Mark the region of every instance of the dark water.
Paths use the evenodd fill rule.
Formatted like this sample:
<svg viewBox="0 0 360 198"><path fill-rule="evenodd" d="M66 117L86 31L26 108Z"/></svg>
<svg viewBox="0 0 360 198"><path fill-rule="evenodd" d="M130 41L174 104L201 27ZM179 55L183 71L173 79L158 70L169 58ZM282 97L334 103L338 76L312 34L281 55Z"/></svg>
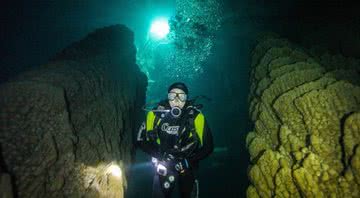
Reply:
<svg viewBox="0 0 360 198"><path fill-rule="evenodd" d="M358 10L359 6L341 1L272 1L258 0L254 1L226 0L223 3L226 19L216 36L213 52L204 63L208 68L204 74L191 81L191 93L207 95L212 98L212 102L206 102L204 111L213 132L215 147L220 148L227 148L227 151L215 153L201 163L199 173L201 197L244 197L248 184L247 175L247 168L249 164L249 157L245 145L246 133L250 131L252 126L249 122L247 96L250 85L248 81L249 77L251 52L254 46L256 33L271 30L300 43L308 33L329 24L335 24L335 27L359 19ZM134 31L137 47L142 46L151 18L164 11L170 13L174 11L173 5L175 1L157 0L97 1L99 0L79 1L14 1L4 0L0 9L0 20L1 24L0 35L0 83L5 81L21 72L45 63L58 51L71 43L80 39L93 30L104 26L121 23L126 25ZM127 197L131 198L142 197L150 197L151 192L153 169L147 162L148 158L138 150L136 163L129 171L130 177ZM161 98L168 85L162 81L160 75L159 79L154 79L156 83L163 85L148 95L156 95ZM328 40L323 42L332 42L333 38Z"/></svg>
<svg viewBox="0 0 360 198"><path fill-rule="evenodd" d="M245 156L227 156L223 153L216 153L202 162L198 174L200 189L199 193L200 197L227 197L232 198L245 197L245 194L248 183L246 173L247 162L243 160ZM127 198L144 198L151 197L152 187L152 180L155 173L153 168L149 162L149 159L140 151L138 151L137 162L130 171L131 176L128 182L129 186L126 195ZM175 192L173 197L176 197Z"/></svg>

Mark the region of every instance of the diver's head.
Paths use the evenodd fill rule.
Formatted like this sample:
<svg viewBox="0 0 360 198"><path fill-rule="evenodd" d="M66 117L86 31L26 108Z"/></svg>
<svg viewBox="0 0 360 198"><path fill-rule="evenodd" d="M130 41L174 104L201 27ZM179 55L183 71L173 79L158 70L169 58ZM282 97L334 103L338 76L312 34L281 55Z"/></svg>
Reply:
<svg viewBox="0 0 360 198"><path fill-rule="evenodd" d="M175 107L179 107L181 109L185 106L186 100L187 102L188 89L185 84L180 82L177 82L173 84L168 88L168 98L171 108Z"/></svg>

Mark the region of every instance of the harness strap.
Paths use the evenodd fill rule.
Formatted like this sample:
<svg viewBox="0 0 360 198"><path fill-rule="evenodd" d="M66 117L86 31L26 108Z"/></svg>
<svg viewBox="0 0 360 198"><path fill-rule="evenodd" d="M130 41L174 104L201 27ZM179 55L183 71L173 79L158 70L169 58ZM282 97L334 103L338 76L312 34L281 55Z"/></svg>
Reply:
<svg viewBox="0 0 360 198"><path fill-rule="evenodd" d="M157 138L158 137L156 141L159 146L161 142L160 141L160 140L158 132L158 128L161 121L161 119L157 116L155 116L154 123L154 129L157 134Z"/></svg>

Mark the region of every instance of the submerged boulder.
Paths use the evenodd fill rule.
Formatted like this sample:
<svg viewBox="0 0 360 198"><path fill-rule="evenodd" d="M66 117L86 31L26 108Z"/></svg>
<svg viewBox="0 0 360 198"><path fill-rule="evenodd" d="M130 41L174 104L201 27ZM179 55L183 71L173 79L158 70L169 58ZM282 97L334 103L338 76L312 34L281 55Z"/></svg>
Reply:
<svg viewBox="0 0 360 198"><path fill-rule="evenodd" d="M300 48L283 39L277 38L271 35L264 35L260 40L253 53L251 79L251 87L249 96L250 108L250 116L255 125L253 131L248 134L246 143L251 156L251 165L249 171L249 178L252 184L248 187L247 196L250 197L356 197L360 196L359 176L360 168L359 138L360 132L360 62L356 59L324 54L316 56L310 51Z"/></svg>
<svg viewBox="0 0 360 198"><path fill-rule="evenodd" d="M126 186L126 179L123 167L131 163L133 149L132 142L132 133L137 122L138 111L145 101L146 77L139 69L135 62L136 52L133 35L129 29L121 25L116 25L96 30L82 40L71 45L56 55L49 63L38 68L21 74L14 79L0 86L0 144L1 148L0 189L12 187L8 194L14 193L17 197L122 197Z"/></svg>

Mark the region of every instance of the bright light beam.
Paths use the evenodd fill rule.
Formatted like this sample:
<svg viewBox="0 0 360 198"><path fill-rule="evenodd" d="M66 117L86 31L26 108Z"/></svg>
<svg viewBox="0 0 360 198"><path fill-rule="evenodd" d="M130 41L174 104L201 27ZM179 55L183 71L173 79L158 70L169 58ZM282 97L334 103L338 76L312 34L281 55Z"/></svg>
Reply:
<svg viewBox="0 0 360 198"><path fill-rule="evenodd" d="M166 37L170 30L169 23L168 25L168 20L164 18L159 18L152 22L150 30L151 35L156 39L162 39Z"/></svg>
<svg viewBox="0 0 360 198"><path fill-rule="evenodd" d="M113 164L109 167L108 168L108 172L109 172L113 175L117 177L121 177L122 173L122 172L119 166L118 166L114 164Z"/></svg>

